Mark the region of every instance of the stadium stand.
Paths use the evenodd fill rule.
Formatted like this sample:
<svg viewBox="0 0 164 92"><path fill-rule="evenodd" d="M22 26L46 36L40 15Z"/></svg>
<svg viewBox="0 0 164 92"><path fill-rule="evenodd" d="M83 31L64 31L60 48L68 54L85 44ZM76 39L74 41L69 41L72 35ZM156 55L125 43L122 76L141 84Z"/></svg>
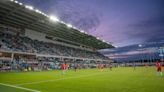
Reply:
<svg viewBox="0 0 164 92"><path fill-rule="evenodd" d="M1 47L2 50L13 51L23 52L34 53L46 54L55 55L63 56L74 57L86 58L97 59L108 59L108 58L97 52L91 52L83 50L72 48L68 47L55 44L46 42L39 41L37 40L33 40L27 37L23 37L16 35L9 34L0 32L0 37L2 46Z"/></svg>
<svg viewBox="0 0 164 92"><path fill-rule="evenodd" d="M97 50L102 49L109 48L113 48L113 46L107 42L106 42L86 33L86 32L78 30L78 29L63 22L55 19L34 8L12 0L1 0L0 3L0 71L18 71L43 70L60 69L60 64L65 62L69 64L71 70L75 64L81 68L92 68L96 67L96 64L102 63L107 65L111 60L107 57L98 52Z"/></svg>

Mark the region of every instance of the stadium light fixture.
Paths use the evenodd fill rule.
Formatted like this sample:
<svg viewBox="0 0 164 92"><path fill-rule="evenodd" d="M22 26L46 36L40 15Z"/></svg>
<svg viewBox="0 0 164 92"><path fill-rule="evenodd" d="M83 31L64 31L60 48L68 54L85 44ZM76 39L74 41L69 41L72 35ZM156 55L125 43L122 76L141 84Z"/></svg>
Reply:
<svg viewBox="0 0 164 92"><path fill-rule="evenodd" d="M23 3L19 3L19 5L23 5Z"/></svg>
<svg viewBox="0 0 164 92"><path fill-rule="evenodd" d="M25 5L25 9L26 8L30 10L34 10L35 9L31 6L27 5Z"/></svg>
<svg viewBox="0 0 164 92"><path fill-rule="evenodd" d="M42 14L42 12L40 10L36 9L35 8L35 12Z"/></svg>
<svg viewBox="0 0 164 92"><path fill-rule="evenodd" d="M35 9L35 12L39 13L39 10L37 9Z"/></svg>
<svg viewBox="0 0 164 92"><path fill-rule="evenodd" d="M118 46L113 46L116 48L118 48Z"/></svg>
<svg viewBox="0 0 164 92"><path fill-rule="evenodd" d="M86 31L82 30L80 32L84 33Z"/></svg>
<svg viewBox="0 0 164 92"><path fill-rule="evenodd" d="M60 22L64 24L63 20L62 22L61 20Z"/></svg>
<svg viewBox="0 0 164 92"><path fill-rule="evenodd" d="M67 27L72 28L73 26L71 24L67 24Z"/></svg>
<svg viewBox="0 0 164 92"><path fill-rule="evenodd" d="M98 40L101 38L97 37Z"/></svg>
<svg viewBox="0 0 164 92"><path fill-rule="evenodd" d="M85 32L83 33L87 34L89 33Z"/></svg>
<svg viewBox="0 0 164 92"><path fill-rule="evenodd" d="M55 22L60 20L55 16L51 16L53 15L49 16L50 20L55 21Z"/></svg>
<svg viewBox="0 0 164 92"><path fill-rule="evenodd" d="M18 3L18 1L13 1L16 3Z"/></svg>
<svg viewBox="0 0 164 92"><path fill-rule="evenodd" d="M46 14L45 15L46 17L50 17Z"/></svg>
<svg viewBox="0 0 164 92"><path fill-rule="evenodd" d="M72 28L77 29L74 25Z"/></svg>
<svg viewBox="0 0 164 92"><path fill-rule="evenodd" d="M38 12L41 14L43 14L43 12L41 11Z"/></svg>
<svg viewBox="0 0 164 92"><path fill-rule="evenodd" d="M44 13L43 14L43 15L47 17L49 16Z"/></svg>
<svg viewBox="0 0 164 92"><path fill-rule="evenodd" d="M66 25L66 23L62 21L59 21L62 23Z"/></svg>
<svg viewBox="0 0 164 92"><path fill-rule="evenodd" d="M105 42L107 41L103 40L101 41Z"/></svg>
<svg viewBox="0 0 164 92"><path fill-rule="evenodd" d="M142 47L142 44L137 45L140 47Z"/></svg>
<svg viewBox="0 0 164 92"><path fill-rule="evenodd" d="M15 0L9 0L13 2Z"/></svg>
<svg viewBox="0 0 164 92"><path fill-rule="evenodd" d="M42 15L45 15L45 13L41 12Z"/></svg>

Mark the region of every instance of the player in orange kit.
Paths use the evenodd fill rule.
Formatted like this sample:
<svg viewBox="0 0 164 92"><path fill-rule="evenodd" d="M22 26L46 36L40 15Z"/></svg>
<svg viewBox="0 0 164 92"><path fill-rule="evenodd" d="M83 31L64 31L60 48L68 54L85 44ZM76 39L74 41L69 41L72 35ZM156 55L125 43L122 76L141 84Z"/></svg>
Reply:
<svg viewBox="0 0 164 92"><path fill-rule="evenodd" d="M161 65L160 61L157 61L156 65L157 67L157 74L160 78L161 77L163 76L162 69L162 63Z"/></svg>
<svg viewBox="0 0 164 92"><path fill-rule="evenodd" d="M65 74L66 68L66 63L62 63L61 66L62 74Z"/></svg>

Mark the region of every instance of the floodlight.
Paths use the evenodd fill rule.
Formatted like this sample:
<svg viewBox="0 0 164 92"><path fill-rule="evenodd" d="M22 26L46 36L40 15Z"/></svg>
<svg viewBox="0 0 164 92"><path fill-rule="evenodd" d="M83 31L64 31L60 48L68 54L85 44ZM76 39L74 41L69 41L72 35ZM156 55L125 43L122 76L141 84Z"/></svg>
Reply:
<svg viewBox="0 0 164 92"><path fill-rule="evenodd" d="M21 3L19 3L19 5L24 5Z"/></svg>
<svg viewBox="0 0 164 92"><path fill-rule="evenodd" d="M16 3L18 3L18 1L13 1Z"/></svg>
<svg viewBox="0 0 164 92"><path fill-rule="evenodd" d="M86 34L87 34L87 32L83 32Z"/></svg>
<svg viewBox="0 0 164 92"><path fill-rule="evenodd" d="M67 24L67 27L72 28L70 27L74 27L70 24Z"/></svg>
<svg viewBox="0 0 164 92"><path fill-rule="evenodd" d="M113 46L116 48L118 48L118 46Z"/></svg>
<svg viewBox="0 0 164 92"><path fill-rule="evenodd" d="M142 44L137 45L140 47L142 47Z"/></svg>
<svg viewBox="0 0 164 92"><path fill-rule="evenodd" d="M49 18L51 19L49 20L55 21L59 21L59 20L56 16L52 16L52 14Z"/></svg>
<svg viewBox="0 0 164 92"><path fill-rule="evenodd" d="M43 14L44 16L48 16L44 13Z"/></svg>
<svg viewBox="0 0 164 92"><path fill-rule="evenodd" d="M42 15L45 15L45 13L41 12Z"/></svg>
<svg viewBox="0 0 164 92"><path fill-rule="evenodd" d="M46 14L45 15L46 17L50 17Z"/></svg>
<svg viewBox="0 0 164 92"><path fill-rule="evenodd" d="M101 41L105 42L107 41L103 40Z"/></svg>
<svg viewBox="0 0 164 92"><path fill-rule="evenodd" d="M61 20L60 22L64 24L63 20L62 22Z"/></svg>
<svg viewBox="0 0 164 92"><path fill-rule="evenodd" d="M80 32L84 33L86 31L82 30Z"/></svg>
<svg viewBox="0 0 164 92"><path fill-rule="evenodd" d="M34 9L32 6L26 5L25 8L32 10Z"/></svg>
<svg viewBox="0 0 164 92"><path fill-rule="evenodd" d="M39 9L37 12L41 14L42 13Z"/></svg>
<svg viewBox="0 0 164 92"><path fill-rule="evenodd" d="M35 12L39 13L39 10L37 9L35 9Z"/></svg>

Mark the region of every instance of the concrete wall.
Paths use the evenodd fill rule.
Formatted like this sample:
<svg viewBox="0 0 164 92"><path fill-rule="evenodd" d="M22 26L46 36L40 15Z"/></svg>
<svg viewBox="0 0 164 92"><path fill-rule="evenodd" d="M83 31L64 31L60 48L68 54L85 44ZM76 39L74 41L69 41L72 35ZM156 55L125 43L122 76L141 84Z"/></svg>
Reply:
<svg viewBox="0 0 164 92"><path fill-rule="evenodd" d="M76 46L68 44L66 44L64 43L51 40L45 38L46 34L39 32L28 29L25 29L25 36L26 36L34 40L37 40L46 42L50 42L56 44L58 44L70 47L84 50L84 49L85 48L83 48ZM94 51L90 49L85 49L86 50L90 51Z"/></svg>

